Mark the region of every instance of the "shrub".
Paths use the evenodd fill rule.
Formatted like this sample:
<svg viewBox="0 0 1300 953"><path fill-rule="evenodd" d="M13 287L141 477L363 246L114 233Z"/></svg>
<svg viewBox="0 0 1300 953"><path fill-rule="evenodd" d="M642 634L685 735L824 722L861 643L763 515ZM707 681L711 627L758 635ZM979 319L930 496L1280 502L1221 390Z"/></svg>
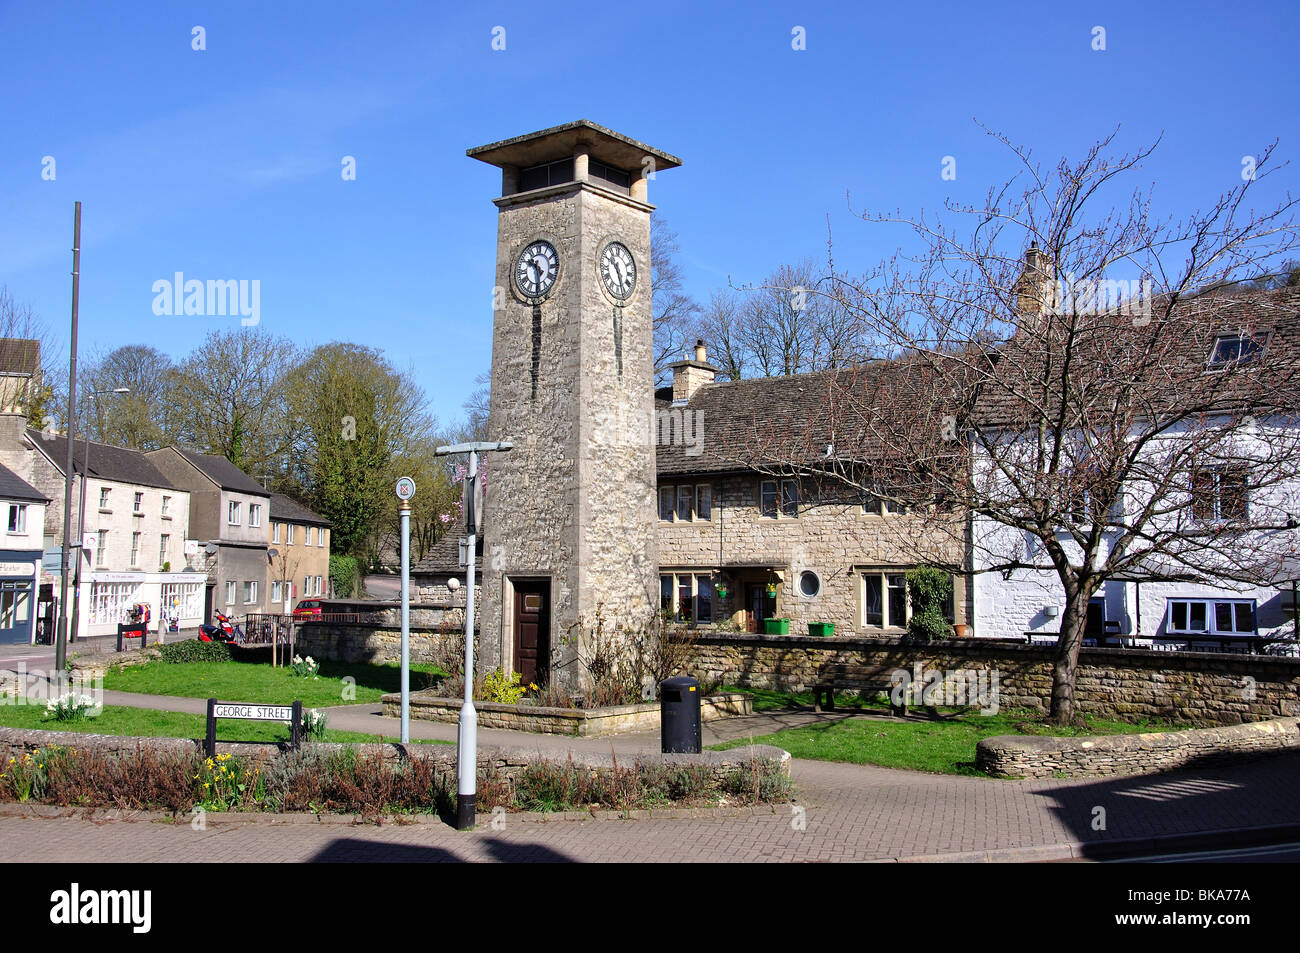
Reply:
<svg viewBox="0 0 1300 953"><path fill-rule="evenodd" d="M952 637L952 629L944 614L945 605L951 597L953 589L951 576L934 567L922 567L909 571L905 576L911 608L911 615L908 625L908 638L918 642L928 642Z"/></svg>
<svg viewBox="0 0 1300 953"><path fill-rule="evenodd" d="M340 598L358 598L361 594L361 574L357 559L353 556L343 555L330 555L329 578L335 597Z"/></svg>
<svg viewBox="0 0 1300 953"><path fill-rule="evenodd" d="M481 698L486 701L508 704L516 704L530 689L536 691L538 686L531 683L527 686L523 685L520 673L514 672L508 675L500 667L483 678Z"/></svg>
<svg viewBox="0 0 1300 953"><path fill-rule="evenodd" d="M726 776L723 782L723 789L725 793L742 803L750 804L767 803L789 800L793 793L793 783L781 770L779 763L772 759L764 758L744 762Z"/></svg>
<svg viewBox="0 0 1300 953"><path fill-rule="evenodd" d="M161 660L166 663L223 662L233 660L233 651L229 643L207 642L193 639L163 644L159 649Z"/></svg>

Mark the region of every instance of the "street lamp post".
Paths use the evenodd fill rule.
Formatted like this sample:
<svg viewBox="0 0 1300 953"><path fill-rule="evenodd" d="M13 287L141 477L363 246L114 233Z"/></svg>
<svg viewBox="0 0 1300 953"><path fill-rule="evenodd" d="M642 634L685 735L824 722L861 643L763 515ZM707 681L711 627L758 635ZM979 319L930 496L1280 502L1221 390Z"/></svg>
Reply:
<svg viewBox="0 0 1300 953"><path fill-rule="evenodd" d="M87 427L85 437L85 455L83 459L79 493L79 517L78 540L73 548L76 555L76 566L73 579L73 596L71 614L71 640L75 642L79 633L79 614L82 567L84 560L85 512L87 491L86 486L90 469L89 465L91 444ZM102 395L111 393L117 395L131 393L128 387L119 387L109 391L95 391L90 394L92 407L97 406L97 399Z"/></svg>
<svg viewBox="0 0 1300 953"><path fill-rule="evenodd" d="M456 826L459 831L474 827L476 808L477 737L477 715L473 704L474 664L473 644L475 599L475 563L478 533L481 527L481 495L478 482L478 454L482 452L508 451L514 448L510 442L475 442L435 448L435 456L469 453L469 464L462 497L467 537L464 687L463 702L459 717L457 763L458 787Z"/></svg>

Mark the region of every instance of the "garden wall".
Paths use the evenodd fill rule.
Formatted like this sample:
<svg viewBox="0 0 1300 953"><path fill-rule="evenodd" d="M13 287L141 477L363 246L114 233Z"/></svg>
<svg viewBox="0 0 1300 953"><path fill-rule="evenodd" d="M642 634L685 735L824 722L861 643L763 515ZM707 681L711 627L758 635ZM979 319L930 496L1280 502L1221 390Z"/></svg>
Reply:
<svg viewBox="0 0 1300 953"><path fill-rule="evenodd" d="M1300 659L1200 653L1159 653L1132 649L1083 648L1080 655L1076 689L1079 706L1085 713L1128 721L1154 717L1201 725L1224 725L1300 715ZM1050 707L1053 647L956 639L925 645L850 637L823 638L742 634L701 635L695 647L695 666L690 674L736 686L801 691L813 685L823 667L834 662L914 670L918 662L924 670L998 671L998 706L1046 710Z"/></svg>
<svg viewBox="0 0 1300 953"><path fill-rule="evenodd" d="M1290 718L1246 724L1186 731L1088 737L1004 736L983 739L977 744L976 766L994 777L1023 778L1107 776L1159 772L1192 765L1199 766L1254 758L1267 753L1300 748L1300 719Z"/></svg>
<svg viewBox="0 0 1300 953"><path fill-rule="evenodd" d="M587 709L560 708L475 701L478 727L591 737L633 731L658 731L661 724L661 707L658 702ZM458 723L462 699L442 696L427 690L412 692L410 700L410 718L448 723ZM752 714L752 696L741 693L721 693L700 698L701 721ZM400 717L400 694L383 695L384 714L389 717Z"/></svg>
<svg viewBox="0 0 1300 953"><path fill-rule="evenodd" d="M297 627L294 650L297 655L349 662L386 663L400 663L400 620L349 624L331 623L307 623ZM452 607L420 607L418 614L413 607L410 622L410 660L416 663L434 662L444 657L447 651L463 645L464 610Z"/></svg>

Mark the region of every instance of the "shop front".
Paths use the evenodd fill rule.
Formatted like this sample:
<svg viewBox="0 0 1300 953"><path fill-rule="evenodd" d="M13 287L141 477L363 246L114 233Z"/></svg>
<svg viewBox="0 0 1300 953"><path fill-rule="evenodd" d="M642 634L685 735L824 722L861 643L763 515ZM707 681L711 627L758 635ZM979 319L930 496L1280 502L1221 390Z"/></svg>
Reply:
<svg viewBox="0 0 1300 953"><path fill-rule="evenodd" d="M35 606L41 552L37 551L8 551L0 551L0 644L33 644L35 636L36 611Z"/></svg>

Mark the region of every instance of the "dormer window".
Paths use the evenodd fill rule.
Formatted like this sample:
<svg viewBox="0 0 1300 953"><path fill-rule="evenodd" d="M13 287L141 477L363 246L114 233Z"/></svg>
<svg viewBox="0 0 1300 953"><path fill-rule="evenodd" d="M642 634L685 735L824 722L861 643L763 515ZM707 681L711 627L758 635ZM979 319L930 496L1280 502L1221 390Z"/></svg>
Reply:
<svg viewBox="0 0 1300 953"><path fill-rule="evenodd" d="M1267 342L1266 335L1231 334L1218 336L1207 363L1208 368L1212 370L1222 369L1231 364L1245 364L1257 361Z"/></svg>
<svg viewBox="0 0 1300 953"><path fill-rule="evenodd" d="M519 191L529 191L574 181L575 173L573 157L567 158L522 170L519 177Z"/></svg>

